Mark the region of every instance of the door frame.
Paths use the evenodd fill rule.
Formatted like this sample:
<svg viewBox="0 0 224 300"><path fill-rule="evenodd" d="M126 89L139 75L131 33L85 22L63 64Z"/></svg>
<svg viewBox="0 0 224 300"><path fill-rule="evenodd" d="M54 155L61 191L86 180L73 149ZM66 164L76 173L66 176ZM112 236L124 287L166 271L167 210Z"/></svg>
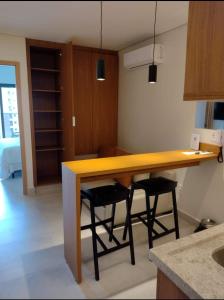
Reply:
<svg viewBox="0 0 224 300"><path fill-rule="evenodd" d="M6 65L13 66L15 67L16 83L17 102L18 110L18 114L20 133L20 142L21 152L22 168L22 172L23 190L23 194L27 195L27 173L26 164L25 145L24 130L22 108L22 102L21 89L20 70L20 63L16 61L12 61L0 60L0 65Z"/></svg>

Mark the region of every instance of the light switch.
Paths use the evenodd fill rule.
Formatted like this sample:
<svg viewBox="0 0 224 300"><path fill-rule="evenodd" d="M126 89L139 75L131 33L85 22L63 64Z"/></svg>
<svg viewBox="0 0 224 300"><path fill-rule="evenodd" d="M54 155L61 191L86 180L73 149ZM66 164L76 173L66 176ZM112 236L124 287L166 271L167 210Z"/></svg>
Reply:
<svg viewBox="0 0 224 300"><path fill-rule="evenodd" d="M200 136L200 134L192 134L191 139L191 149L195 150L199 150Z"/></svg>
<svg viewBox="0 0 224 300"><path fill-rule="evenodd" d="M223 142L221 141L222 139L222 134L221 130L214 130L211 135L211 139L212 143L219 144L219 145Z"/></svg>

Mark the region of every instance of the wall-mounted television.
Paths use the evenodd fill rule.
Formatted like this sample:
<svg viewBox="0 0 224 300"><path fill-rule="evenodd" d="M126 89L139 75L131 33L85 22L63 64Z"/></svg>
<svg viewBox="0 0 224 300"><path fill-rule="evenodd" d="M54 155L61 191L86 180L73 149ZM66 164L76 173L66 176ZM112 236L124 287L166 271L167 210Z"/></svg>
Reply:
<svg viewBox="0 0 224 300"><path fill-rule="evenodd" d="M214 105L214 120L224 120L224 102L216 102Z"/></svg>

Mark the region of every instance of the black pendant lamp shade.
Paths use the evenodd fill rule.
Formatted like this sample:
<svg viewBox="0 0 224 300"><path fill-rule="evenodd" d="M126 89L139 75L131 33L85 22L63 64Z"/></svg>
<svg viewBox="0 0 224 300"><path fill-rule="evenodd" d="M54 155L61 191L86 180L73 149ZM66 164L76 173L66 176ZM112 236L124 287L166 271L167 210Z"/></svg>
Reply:
<svg viewBox="0 0 224 300"><path fill-rule="evenodd" d="M102 58L98 59L96 68L96 72L97 80L101 81L105 80L105 63L103 58L101 57ZM100 48L102 51L102 1L100 1L101 15L100 20L101 24L100 29Z"/></svg>
<svg viewBox="0 0 224 300"><path fill-rule="evenodd" d="M148 79L149 83L154 84L152 83L156 83L157 79L157 65L156 65L153 64L149 66L149 75Z"/></svg>
<svg viewBox="0 0 224 300"><path fill-rule="evenodd" d="M105 80L105 63L103 59L102 58L98 60L97 63L97 80L101 81Z"/></svg>
<svg viewBox="0 0 224 300"><path fill-rule="evenodd" d="M157 10L157 0L155 3L155 11L154 28L154 36L153 53L153 61L152 65L149 66L149 71L148 82L152 84L156 83L157 81L157 65L154 64L155 52L155 32L156 26Z"/></svg>

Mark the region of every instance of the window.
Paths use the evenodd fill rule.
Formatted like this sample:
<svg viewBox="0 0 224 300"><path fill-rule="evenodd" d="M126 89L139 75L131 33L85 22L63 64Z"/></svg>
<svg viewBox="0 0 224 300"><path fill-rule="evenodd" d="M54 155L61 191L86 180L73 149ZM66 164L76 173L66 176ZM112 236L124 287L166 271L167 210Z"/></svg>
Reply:
<svg viewBox="0 0 224 300"><path fill-rule="evenodd" d="M0 85L0 105L2 134L2 138L7 138L18 137L19 135L19 124L18 117L17 98L16 89L15 85L11 85L7 84L9 85Z"/></svg>
<svg viewBox="0 0 224 300"><path fill-rule="evenodd" d="M197 103L196 118L196 126L197 128L218 129L224 129L224 102L217 102L211 101L213 102L209 102L203 101L205 102L201 102Z"/></svg>

